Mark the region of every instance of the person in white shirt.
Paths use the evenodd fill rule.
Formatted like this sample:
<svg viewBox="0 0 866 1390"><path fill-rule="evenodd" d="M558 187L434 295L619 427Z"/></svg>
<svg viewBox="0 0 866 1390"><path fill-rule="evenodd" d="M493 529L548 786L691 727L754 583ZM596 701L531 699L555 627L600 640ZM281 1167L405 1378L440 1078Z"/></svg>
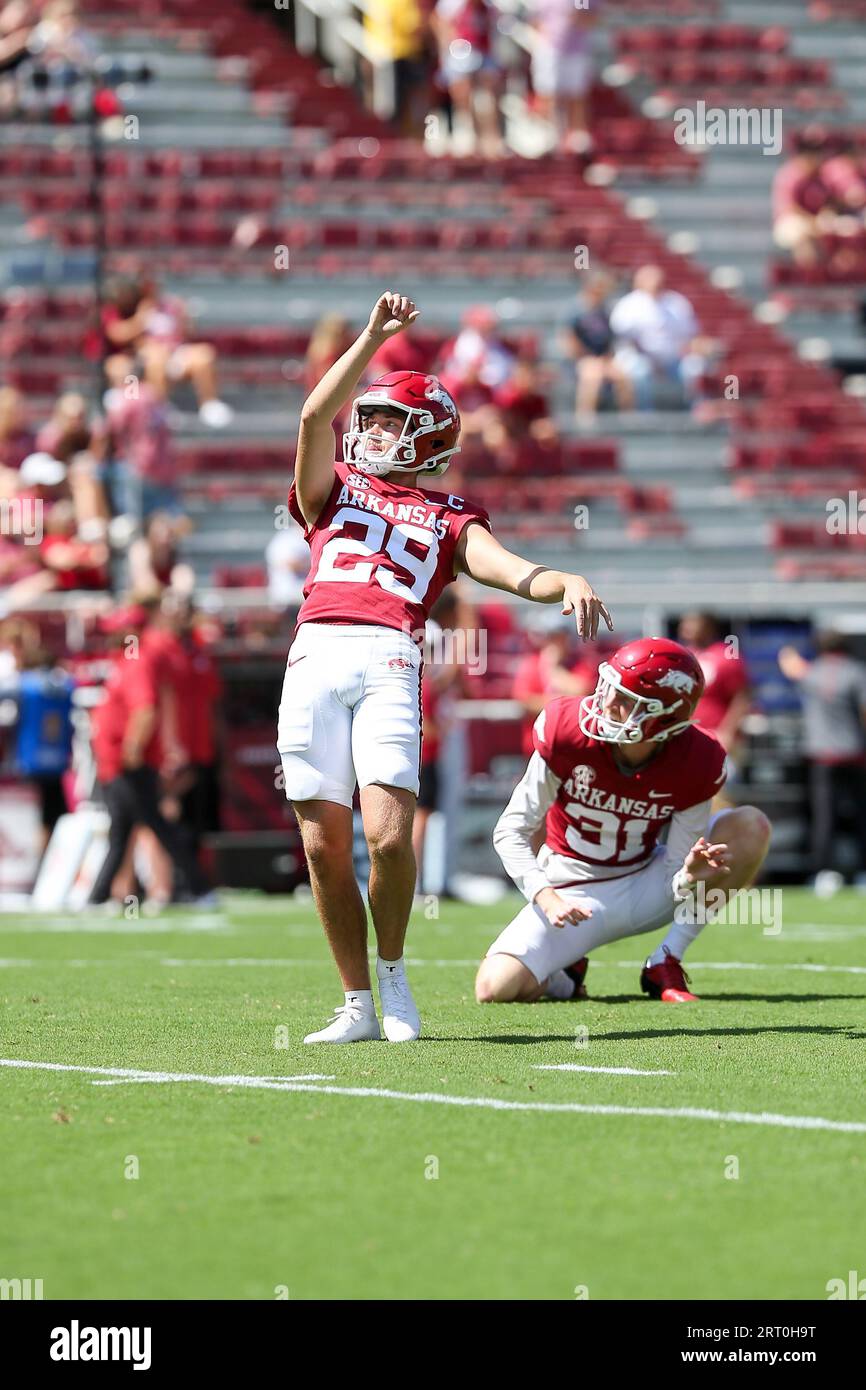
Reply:
<svg viewBox="0 0 866 1390"><path fill-rule="evenodd" d="M301 527L290 518L289 524L277 530L267 546L265 552L268 575L268 595L270 603L281 608L298 608L303 600L303 587L309 570L310 552Z"/></svg>
<svg viewBox="0 0 866 1390"><path fill-rule="evenodd" d="M699 338L699 325L691 304L685 296L665 287L665 275L661 267L649 265L638 268L634 277L634 288L615 305L610 317L610 325L618 342L614 359L634 384L639 406L647 409L652 407L652 385L654 377L662 376L680 383L689 402L697 395L699 378L706 369L705 345Z"/></svg>

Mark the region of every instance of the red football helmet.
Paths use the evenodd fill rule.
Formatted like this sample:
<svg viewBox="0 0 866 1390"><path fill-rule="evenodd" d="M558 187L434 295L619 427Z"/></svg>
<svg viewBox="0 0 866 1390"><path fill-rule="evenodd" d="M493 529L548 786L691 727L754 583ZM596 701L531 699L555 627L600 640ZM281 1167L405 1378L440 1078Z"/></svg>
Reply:
<svg viewBox="0 0 866 1390"><path fill-rule="evenodd" d="M612 743L633 743L645 740L663 741L683 731L691 722L704 688L704 676L696 657L679 643L662 638L646 638L631 642L618 649L608 661L601 663L596 691L581 701L579 719L581 731L592 739ZM632 700L633 704L625 721L614 720L606 708L614 691Z"/></svg>
<svg viewBox="0 0 866 1390"><path fill-rule="evenodd" d="M438 475L445 471L453 454L458 451L460 416L454 401L435 376L414 371L398 371L382 376L368 386L362 395L353 401L350 428L343 436L344 460L360 472L381 476L395 469ZM400 435L386 450L369 450L371 434L362 428L364 411L387 404L406 415Z"/></svg>

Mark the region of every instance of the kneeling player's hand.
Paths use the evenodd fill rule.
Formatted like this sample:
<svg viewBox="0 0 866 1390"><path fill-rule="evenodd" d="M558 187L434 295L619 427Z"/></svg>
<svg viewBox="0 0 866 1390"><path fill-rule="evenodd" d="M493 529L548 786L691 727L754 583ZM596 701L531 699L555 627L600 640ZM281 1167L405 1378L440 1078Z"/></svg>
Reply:
<svg viewBox="0 0 866 1390"><path fill-rule="evenodd" d="M553 927L561 928L568 924L577 924L590 918L592 914L591 910L565 898L552 888L544 888L536 895L534 902L541 910Z"/></svg>
<svg viewBox="0 0 866 1390"><path fill-rule="evenodd" d="M397 334L415 321L419 315L414 302L404 296L388 291L381 296L372 310L368 324L368 333L375 338L386 339Z"/></svg>
<svg viewBox="0 0 866 1390"><path fill-rule="evenodd" d="M710 843L702 835L687 854L683 867L686 877L691 882L705 881L719 874L728 874L731 870L732 855L727 845L722 843Z"/></svg>

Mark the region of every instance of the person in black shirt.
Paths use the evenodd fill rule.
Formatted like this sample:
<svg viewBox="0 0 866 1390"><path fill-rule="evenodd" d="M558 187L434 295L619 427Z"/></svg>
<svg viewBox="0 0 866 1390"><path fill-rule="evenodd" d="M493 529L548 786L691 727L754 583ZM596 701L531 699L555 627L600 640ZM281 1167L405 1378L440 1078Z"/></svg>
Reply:
<svg viewBox="0 0 866 1390"><path fill-rule="evenodd" d="M564 353L576 362L577 377L576 410L578 420L589 421L595 417L603 388L609 384L618 409L634 410L634 391L632 383L614 359L614 336L610 327L607 300L613 287L611 276L599 272L591 275L577 298L577 305L562 331L560 341Z"/></svg>

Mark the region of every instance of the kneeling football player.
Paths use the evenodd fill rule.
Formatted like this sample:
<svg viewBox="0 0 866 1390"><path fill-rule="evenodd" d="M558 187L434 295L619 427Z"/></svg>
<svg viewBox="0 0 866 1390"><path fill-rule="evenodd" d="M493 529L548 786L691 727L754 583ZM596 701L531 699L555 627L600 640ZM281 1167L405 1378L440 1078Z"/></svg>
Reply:
<svg viewBox="0 0 866 1390"><path fill-rule="evenodd" d="M553 700L535 722L533 755L494 831L494 844L507 870L528 902L492 945L478 971L475 996L479 1002L530 1002L545 996L560 999L584 997L588 952L608 942L671 925L664 940L646 961L639 983L646 994L669 1003L693 1000L681 961L709 915L706 901L711 889L729 895L752 882L766 857L771 832L767 817L750 805L711 814L711 802L725 780L725 751L713 737L690 724L705 684L699 663L687 649L667 639L647 638L626 644L601 666L595 693L582 699L564 697Z"/></svg>

